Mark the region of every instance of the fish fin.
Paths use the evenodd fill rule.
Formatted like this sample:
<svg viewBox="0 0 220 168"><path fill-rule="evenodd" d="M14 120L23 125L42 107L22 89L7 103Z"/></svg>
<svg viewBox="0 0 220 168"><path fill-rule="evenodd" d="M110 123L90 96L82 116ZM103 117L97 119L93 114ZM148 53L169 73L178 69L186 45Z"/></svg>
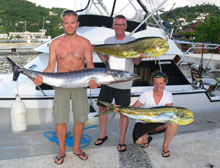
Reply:
<svg viewBox="0 0 220 168"><path fill-rule="evenodd" d="M96 115L94 116L96 117L106 114L110 112L114 112L115 107L114 106L114 105L106 102L104 101L98 100L96 101L104 105L108 108L106 111Z"/></svg>
<svg viewBox="0 0 220 168"><path fill-rule="evenodd" d="M17 81L18 78L22 70L21 69L17 64L16 66L16 63L8 57L6 57L8 61L12 66L13 76L13 81Z"/></svg>
<svg viewBox="0 0 220 168"><path fill-rule="evenodd" d="M106 72L110 72L111 70L108 62L107 61L105 62L106 68Z"/></svg>
<svg viewBox="0 0 220 168"><path fill-rule="evenodd" d="M107 102L101 100L97 100L97 102L101 103L101 104L106 106L107 107L113 106L114 105Z"/></svg>

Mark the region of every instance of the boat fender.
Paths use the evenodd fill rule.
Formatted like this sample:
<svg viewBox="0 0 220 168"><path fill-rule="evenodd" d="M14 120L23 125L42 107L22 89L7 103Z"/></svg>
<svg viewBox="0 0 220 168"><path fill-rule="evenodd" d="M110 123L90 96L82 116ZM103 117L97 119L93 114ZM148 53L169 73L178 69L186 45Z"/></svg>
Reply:
<svg viewBox="0 0 220 168"><path fill-rule="evenodd" d="M26 131L27 130L26 119L26 111L25 106L22 100L21 100L19 95L16 95L16 98L14 102L12 103L10 111L11 123L11 128L13 133L18 132Z"/></svg>

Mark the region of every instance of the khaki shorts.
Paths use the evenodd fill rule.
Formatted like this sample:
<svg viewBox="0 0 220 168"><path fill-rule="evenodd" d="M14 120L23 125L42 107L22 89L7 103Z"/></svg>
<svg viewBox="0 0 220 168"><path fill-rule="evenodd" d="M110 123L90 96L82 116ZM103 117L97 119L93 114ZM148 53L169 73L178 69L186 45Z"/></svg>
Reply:
<svg viewBox="0 0 220 168"><path fill-rule="evenodd" d="M75 122L84 122L88 120L89 107L87 95L86 88L76 88L72 89L66 88L55 88L54 108L54 119L55 123L65 123L69 122L70 106L70 101L72 98L72 107L73 117Z"/></svg>

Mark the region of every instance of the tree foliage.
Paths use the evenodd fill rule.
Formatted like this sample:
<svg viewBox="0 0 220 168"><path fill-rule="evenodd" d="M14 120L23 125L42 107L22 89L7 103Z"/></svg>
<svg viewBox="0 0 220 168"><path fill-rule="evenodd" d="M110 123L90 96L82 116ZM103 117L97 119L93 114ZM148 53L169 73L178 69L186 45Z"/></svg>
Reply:
<svg viewBox="0 0 220 168"><path fill-rule="evenodd" d="M189 28L191 25L194 19L202 14L209 14L207 15L205 20L195 27L195 31L191 32L182 32L182 35L183 33L185 37L195 37L194 41L199 42L201 42L220 43L220 39L219 41L220 35L219 36L220 28L220 10L217 6L209 4L205 4L201 5L197 5L193 7L187 7L177 8L171 11L164 12L161 16L162 19L166 21L173 21L174 23L172 26L176 31L173 32L179 32L178 28L180 23L176 21L179 18L184 18L187 22L191 23L183 28L183 30ZM189 39L187 40L192 40L190 39Z"/></svg>
<svg viewBox="0 0 220 168"><path fill-rule="evenodd" d="M7 33L16 31L21 32L25 31L25 21L26 23L26 31L34 32L38 31L43 28L43 20L45 21L44 27L47 31L47 35L49 35L53 38L63 33L63 31L60 27L61 19L60 15L64 9L60 8L53 8L51 9L40 6L36 6L35 4L30 2L26 0L0 0L0 33ZM177 8L171 11L164 12L161 17L165 22L170 21L168 22L174 21L174 25L172 25L172 29L178 27L177 18L185 18L187 22L190 22L202 13L209 13L209 17L205 21L204 23L196 27L196 32L189 32L185 35L191 36L195 36L197 41L200 41L216 43L220 43L219 36L220 29L219 25L220 21L220 10L217 6L213 5L197 5L193 7L189 7ZM54 14L48 14L52 12ZM188 28L187 26L183 28Z"/></svg>
<svg viewBox="0 0 220 168"><path fill-rule="evenodd" d="M43 17L45 22L44 27L46 30L47 28L47 35L54 35L52 37L58 36L60 32L62 33L57 25L61 22L61 18L60 16L62 12L65 9L59 8L51 8L53 9L45 8L40 6L36 6L35 4L30 2L26 0L0 0L0 25L5 28L4 29L5 33L13 32L17 31L22 33L25 29L25 21L26 23L26 31L35 32L40 30L43 26ZM50 11L54 13L54 15L49 15ZM51 33L53 30L53 34L48 34Z"/></svg>
<svg viewBox="0 0 220 168"><path fill-rule="evenodd" d="M206 18L204 22L200 24L195 27L196 31L196 41L205 42L216 43L220 43L220 16L210 16Z"/></svg>

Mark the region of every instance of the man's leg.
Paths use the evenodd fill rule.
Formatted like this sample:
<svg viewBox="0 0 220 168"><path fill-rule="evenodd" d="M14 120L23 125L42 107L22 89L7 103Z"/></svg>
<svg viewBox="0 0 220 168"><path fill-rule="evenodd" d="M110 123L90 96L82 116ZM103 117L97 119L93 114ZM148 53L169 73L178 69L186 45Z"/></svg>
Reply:
<svg viewBox="0 0 220 168"><path fill-rule="evenodd" d="M122 114L120 114L120 139L119 143L121 144L125 144L125 139L126 133L128 126L129 121L127 116L126 116Z"/></svg>
<svg viewBox="0 0 220 168"><path fill-rule="evenodd" d="M178 126L175 124L164 124L158 127L154 130L155 132L165 129L164 139L163 146L163 154L162 152L163 157L169 157L170 155L169 149L169 145L171 141L176 133L177 129Z"/></svg>
<svg viewBox="0 0 220 168"><path fill-rule="evenodd" d="M125 151L126 149L125 140L126 132L128 127L129 121L128 117L122 114L120 114L120 136L118 150L121 151ZM125 107L129 106L130 102L130 89L115 89L115 94L116 92L115 99L116 104L121 106Z"/></svg>
<svg viewBox="0 0 220 168"><path fill-rule="evenodd" d="M108 117L106 113L105 115L103 115L99 116L100 128L101 128L100 132L99 137L94 143L96 145L100 145L105 142L108 138L107 133L107 127ZM99 100L101 100L105 102L110 103L112 102L114 93L113 94L114 90L114 89L105 85L102 85L101 88L100 93L98 99ZM97 101L97 105L99 106L99 114L100 114L106 111L108 109L102 104L98 102Z"/></svg>
<svg viewBox="0 0 220 168"><path fill-rule="evenodd" d="M95 143L95 144L99 145L98 144L102 143L102 140L98 140L101 139L102 139L106 137L107 135L107 125L108 117L106 113L105 115L103 115L99 116L100 128L101 128L99 137L100 138L96 140ZM107 109L107 108L103 106L99 106L99 114L100 114L106 111Z"/></svg>
<svg viewBox="0 0 220 168"><path fill-rule="evenodd" d="M166 126L165 132L164 136L163 149L164 152L169 151L169 145L171 141L176 133L177 129L178 126L175 124L165 124Z"/></svg>
<svg viewBox="0 0 220 168"><path fill-rule="evenodd" d="M75 122L74 126L73 130L74 128L74 137L73 152L74 154L78 155L79 158L83 160L87 160L88 158L88 156L81 150L79 144L80 146L80 140L81 140L84 128L84 122Z"/></svg>
<svg viewBox="0 0 220 168"><path fill-rule="evenodd" d="M64 156L65 154L65 141L67 129L66 127L66 123L57 123L56 126L56 131L60 147L58 157Z"/></svg>

